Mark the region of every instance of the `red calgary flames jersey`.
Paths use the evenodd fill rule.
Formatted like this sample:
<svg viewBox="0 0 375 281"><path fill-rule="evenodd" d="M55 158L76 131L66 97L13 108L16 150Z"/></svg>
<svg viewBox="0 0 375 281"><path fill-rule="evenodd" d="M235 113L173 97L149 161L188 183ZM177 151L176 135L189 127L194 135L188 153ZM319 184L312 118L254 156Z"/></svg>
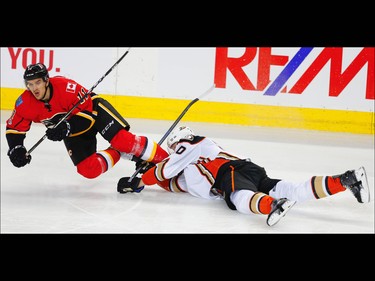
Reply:
<svg viewBox="0 0 375 281"><path fill-rule="evenodd" d="M29 130L32 122L45 124L47 126L51 124L51 120L56 116L60 116L64 115L84 96L87 91L88 90L73 80L60 76L59 76L49 78L50 84L51 96L50 101L46 104L45 102L37 100L29 90L25 90L16 101L12 115L7 121L7 133L24 133ZM82 100L72 113L72 115L84 110L92 112L92 102L90 94L84 99ZM55 124L59 120L54 120Z"/></svg>

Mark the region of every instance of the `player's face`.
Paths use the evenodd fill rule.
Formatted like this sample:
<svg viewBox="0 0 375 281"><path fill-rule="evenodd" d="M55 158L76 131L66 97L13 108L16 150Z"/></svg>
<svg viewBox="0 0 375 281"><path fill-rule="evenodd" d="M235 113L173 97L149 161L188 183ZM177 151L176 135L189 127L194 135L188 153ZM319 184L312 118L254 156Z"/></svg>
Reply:
<svg viewBox="0 0 375 281"><path fill-rule="evenodd" d="M46 95L48 79L46 83L42 78L38 78L36 79L30 80L26 82L26 86L32 93L37 100L42 100Z"/></svg>

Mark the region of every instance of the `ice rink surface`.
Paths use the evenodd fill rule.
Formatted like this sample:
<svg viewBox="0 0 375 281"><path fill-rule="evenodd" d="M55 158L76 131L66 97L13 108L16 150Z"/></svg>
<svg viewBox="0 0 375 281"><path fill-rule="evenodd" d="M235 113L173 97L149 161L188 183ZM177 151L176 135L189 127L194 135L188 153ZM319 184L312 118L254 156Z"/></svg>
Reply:
<svg viewBox="0 0 375 281"><path fill-rule="evenodd" d="M112 169L96 179L85 179L77 173L62 143L45 140L32 152L32 162L23 168L17 168L12 165L7 156L8 147L5 136L5 121L10 115L11 111L1 111L1 233L24 234L34 233L79 234L83 233L108 234L120 233L125 234L183 234L318 234L374 234L374 136L289 129L267 128L188 122L180 121L179 125L185 124L191 127L196 134L211 137L226 149L249 157L257 164L264 167L270 177L299 182L306 181L312 176L335 175L362 166L366 168L371 194L371 203L361 205L348 190L333 196L297 204L279 223L272 227L266 225L266 216L258 215L245 215L229 209L224 201L211 201L180 193L169 193L157 186L146 187L140 194L119 194L116 189L117 182L122 177L132 175L135 170L135 163L123 159ZM132 132L138 135L145 135L158 142L174 121L162 121L139 119L128 119ZM45 126L34 123L25 140L25 148L29 149L45 134ZM98 134L98 149L105 149L109 145Z"/></svg>

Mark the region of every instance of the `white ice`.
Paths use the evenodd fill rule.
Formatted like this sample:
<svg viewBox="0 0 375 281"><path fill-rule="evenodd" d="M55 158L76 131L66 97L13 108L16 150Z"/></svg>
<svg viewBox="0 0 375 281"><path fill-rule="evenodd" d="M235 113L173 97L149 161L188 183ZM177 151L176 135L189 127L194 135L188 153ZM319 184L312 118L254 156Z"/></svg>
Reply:
<svg viewBox="0 0 375 281"><path fill-rule="evenodd" d="M8 147L5 136L5 121L10 115L11 111L1 111L1 233L263 233L374 233L374 136L340 133L309 131L293 129L267 128L217 124L186 122L182 119L179 124L185 124L191 127L196 134L210 136L225 148L249 157L256 163L266 168L268 175L273 178L280 178L292 181L304 181L315 175L335 175L362 166L366 168L371 194L371 203L360 204L348 190L344 192L318 200L308 201L295 205L279 223L272 227L266 225L266 216L258 215L244 215L229 209L223 201L211 201L193 197L189 194L169 193L156 186L146 187L141 193L119 194L115 188L120 177L132 175L136 167L133 162L122 160L111 170L96 179L86 179L77 174L63 144L46 139L39 144L31 154L32 160L30 164L22 168L17 168L12 165L7 156ZM162 121L139 119L128 119L133 133L147 136L158 142L174 121ZM44 136L45 127L34 123L25 141L28 150ZM98 149L104 149L109 145L98 134Z"/></svg>

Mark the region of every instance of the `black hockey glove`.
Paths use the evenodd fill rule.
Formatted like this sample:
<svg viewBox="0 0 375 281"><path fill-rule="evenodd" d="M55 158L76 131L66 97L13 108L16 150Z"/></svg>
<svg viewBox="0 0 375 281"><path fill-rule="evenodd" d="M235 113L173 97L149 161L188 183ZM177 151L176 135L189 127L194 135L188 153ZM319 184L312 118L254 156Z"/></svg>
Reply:
<svg viewBox="0 0 375 281"><path fill-rule="evenodd" d="M141 162L136 162L136 169L137 171L139 167L140 168L139 173L142 174L146 173L148 170L155 166L155 164L153 163L142 160Z"/></svg>
<svg viewBox="0 0 375 281"><path fill-rule="evenodd" d="M141 174L143 174L153 167L156 164L149 162L148 162L139 158L135 156L133 156L131 160L135 162L135 166L136 170L141 169L138 172Z"/></svg>
<svg viewBox="0 0 375 281"><path fill-rule="evenodd" d="M48 128L46 132L47 138L53 141L60 141L67 137L70 133L70 125L68 121L65 120L59 124L56 128Z"/></svg>
<svg viewBox="0 0 375 281"><path fill-rule="evenodd" d="M27 151L25 147L22 145L18 145L8 150L8 155L10 159L10 160L14 166L19 168L24 166L29 163L30 163L31 159L31 155L26 155Z"/></svg>
<svg viewBox="0 0 375 281"><path fill-rule="evenodd" d="M142 186L138 187L139 184L141 180L141 178L135 177L133 179L130 183L129 181L130 177L124 177L120 179L117 186L117 191L120 193L127 193L129 192L134 193L132 192L140 193L144 188L144 186Z"/></svg>

